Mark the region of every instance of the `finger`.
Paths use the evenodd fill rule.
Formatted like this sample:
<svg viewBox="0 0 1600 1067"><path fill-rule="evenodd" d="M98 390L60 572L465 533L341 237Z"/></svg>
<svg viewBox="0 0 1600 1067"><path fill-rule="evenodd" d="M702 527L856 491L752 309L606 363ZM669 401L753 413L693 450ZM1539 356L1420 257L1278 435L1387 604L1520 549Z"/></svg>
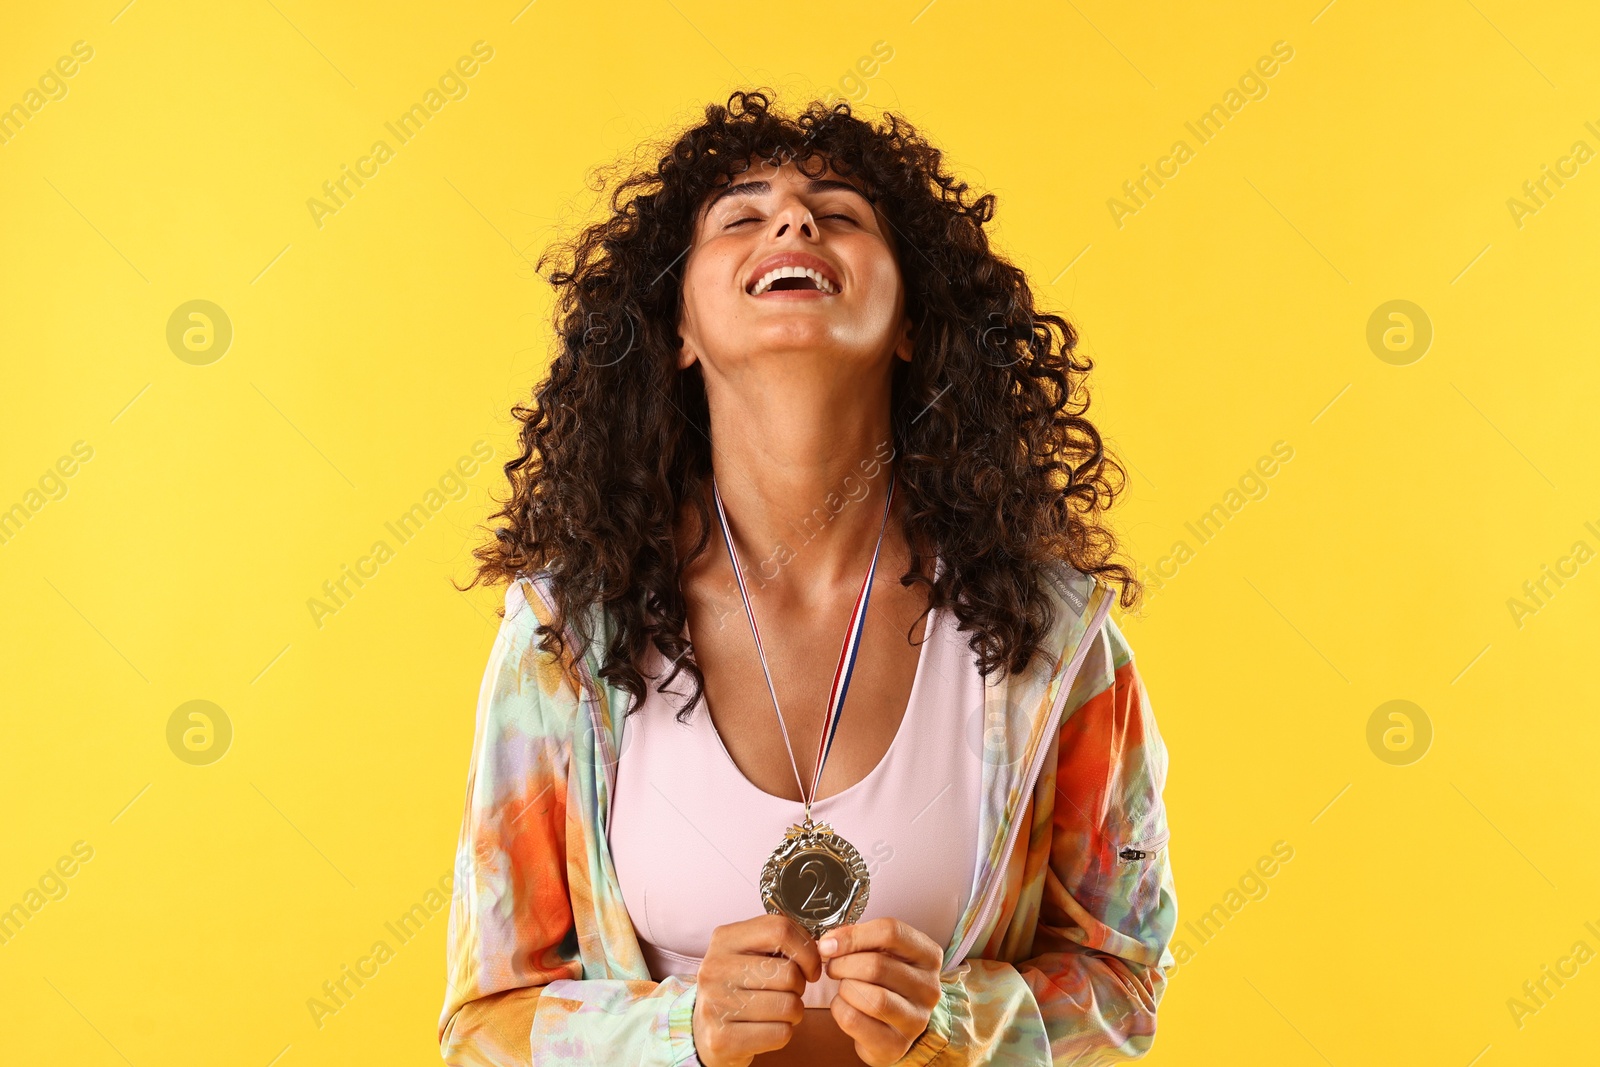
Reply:
<svg viewBox="0 0 1600 1067"><path fill-rule="evenodd" d="M735 1022L726 1024L727 1029L710 1043L710 1048L725 1056L736 1056L774 1051L786 1047L792 1036L792 1027L783 1022Z"/></svg>
<svg viewBox="0 0 1600 1067"><path fill-rule="evenodd" d="M851 1008L887 1027L902 1038L910 1038L921 1032L927 1024L920 1014L903 997L891 990L854 979L845 979L840 984L835 1000L843 999Z"/></svg>
<svg viewBox="0 0 1600 1067"><path fill-rule="evenodd" d="M817 981L821 976L822 960L815 941L807 930L787 915L767 915L776 930L776 950L796 964L800 969L808 982Z"/></svg>
<svg viewBox="0 0 1600 1067"><path fill-rule="evenodd" d="M720 999L711 1014L719 1023L748 1022L780 1022L795 1026L803 1021L805 1008L800 995L789 991L746 989L731 991L730 995Z"/></svg>
<svg viewBox="0 0 1600 1067"><path fill-rule="evenodd" d="M759 953L721 955L711 968L711 977L729 988L785 990L799 994L803 993L807 983L799 965L784 956Z"/></svg>
<svg viewBox="0 0 1600 1067"><path fill-rule="evenodd" d="M845 925L831 931L818 943L821 955L829 957L865 950L886 952L916 966L936 968L942 964L943 950L926 934L900 919L886 916L859 923ZM827 942L834 941L834 946L830 949Z"/></svg>
<svg viewBox="0 0 1600 1067"><path fill-rule="evenodd" d="M859 1057L862 1047L888 1047L892 1049L904 1049L907 1045L907 1036L880 1020L854 1006L841 995L836 995L829 1004L830 1014L841 1030L856 1041Z"/></svg>
<svg viewBox="0 0 1600 1067"><path fill-rule="evenodd" d="M865 951L830 958L825 965L825 974L834 979L854 979L889 989L899 994L912 1004L931 1007L939 997L939 980L937 972L912 965L879 951Z"/></svg>
<svg viewBox="0 0 1600 1067"><path fill-rule="evenodd" d="M726 952L759 955L780 955L795 962L808 981L815 981L821 976L821 958L809 933L789 916L778 914L767 914L755 918L717 927L713 933L712 944ZM708 956L714 950L708 947Z"/></svg>

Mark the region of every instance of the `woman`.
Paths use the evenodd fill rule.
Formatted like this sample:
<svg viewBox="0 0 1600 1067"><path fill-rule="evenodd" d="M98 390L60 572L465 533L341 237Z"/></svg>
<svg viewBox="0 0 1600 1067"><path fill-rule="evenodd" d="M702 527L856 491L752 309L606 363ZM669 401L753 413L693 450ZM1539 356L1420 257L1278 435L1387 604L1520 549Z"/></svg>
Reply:
<svg viewBox="0 0 1600 1067"><path fill-rule="evenodd" d="M610 216L579 234L555 273L559 350L525 424L497 539L478 551L480 581L506 581L505 613L480 693L452 913L441 1048L450 1064L762 1064L1085 1063L1138 1057L1151 1046L1176 913L1162 796L1167 757L1128 645L1108 614L1116 580L1126 609L1141 592L1101 519L1121 480L1091 422L1071 325L1035 309L1024 276L987 245L994 197L972 199L903 118L865 124L843 102L784 118L762 93L737 93L612 191Z"/></svg>

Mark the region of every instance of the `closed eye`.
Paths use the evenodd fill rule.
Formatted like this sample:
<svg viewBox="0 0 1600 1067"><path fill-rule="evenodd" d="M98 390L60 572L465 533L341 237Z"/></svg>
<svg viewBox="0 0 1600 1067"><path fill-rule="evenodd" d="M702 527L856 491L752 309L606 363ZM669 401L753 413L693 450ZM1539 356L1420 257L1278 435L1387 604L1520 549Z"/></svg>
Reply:
<svg viewBox="0 0 1600 1067"><path fill-rule="evenodd" d="M732 228L744 223L762 221L758 218L753 216L734 220L726 224L724 228ZM844 213L832 213L821 217L826 218L839 218L860 225L854 217Z"/></svg>

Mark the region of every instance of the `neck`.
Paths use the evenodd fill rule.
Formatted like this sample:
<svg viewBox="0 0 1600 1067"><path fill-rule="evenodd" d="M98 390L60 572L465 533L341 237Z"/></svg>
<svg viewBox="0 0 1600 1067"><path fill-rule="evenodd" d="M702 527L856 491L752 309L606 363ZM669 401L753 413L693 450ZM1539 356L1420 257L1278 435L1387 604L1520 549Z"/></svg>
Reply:
<svg viewBox="0 0 1600 1067"><path fill-rule="evenodd" d="M816 603L842 595L853 597L866 573L880 530L879 579L902 554L903 537L894 514L884 523L884 508L893 469L887 381L878 389L865 388L857 381L851 389L750 388L711 398L713 471L747 586L796 604ZM720 527L712 531L713 546L723 547Z"/></svg>

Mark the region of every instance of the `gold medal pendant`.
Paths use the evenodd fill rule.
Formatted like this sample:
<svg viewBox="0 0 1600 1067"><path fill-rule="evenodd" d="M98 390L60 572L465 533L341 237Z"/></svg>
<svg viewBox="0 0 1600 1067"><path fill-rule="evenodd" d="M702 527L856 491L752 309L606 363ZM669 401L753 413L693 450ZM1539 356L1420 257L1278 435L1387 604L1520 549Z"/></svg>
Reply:
<svg viewBox="0 0 1600 1067"><path fill-rule="evenodd" d="M814 939L839 926L857 922L868 901L870 882L865 863L857 850L826 823L806 819L800 824L787 828L784 841L771 853L762 870L760 885L762 899L768 914L785 914L807 929Z"/></svg>

